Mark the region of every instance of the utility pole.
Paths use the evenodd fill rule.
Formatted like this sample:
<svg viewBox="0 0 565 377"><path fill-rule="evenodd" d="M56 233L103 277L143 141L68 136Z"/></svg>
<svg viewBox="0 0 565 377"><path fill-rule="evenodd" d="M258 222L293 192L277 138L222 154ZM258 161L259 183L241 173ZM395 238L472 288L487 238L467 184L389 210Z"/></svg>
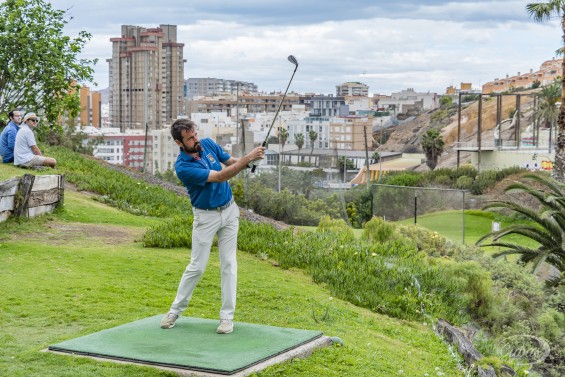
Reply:
<svg viewBox="0 0 565 377"><path fill-rule="evenodd" d="M370 181L370 165L368 149L367 127L367 125L366 124L364 127L365 152L366 156L366 173L367 185L367 189L369 192L371 186Z"/></svg>
<svg viewBox="0 0 565 377"><path fill-rule="evenodd" d="M147 157L147 148L148 130L149 124L150 123L146 122L145 127L145 132L144 149L143 166L143 170L141 170L145 173L147 170L147 163L146 165Z"/></svg>
<svg viewBox="0 0 565 377"><path fill-rule="evenodd" d="M148 116L148 56L149 52L147 50L144 55L144 114L145 132L144 155L143 166L142 170L145 174L147 168L146 161L147 148L148 126L149 121Z"/></svg>
<svg viewBox="0 0 565 377"><path fill-rule="evenodd" d="M239 87L240 83L238 80L236 83L236 145L239 145L239 131L238 133L239 127ZM242 156L237 156L240 157Z"/></svg>

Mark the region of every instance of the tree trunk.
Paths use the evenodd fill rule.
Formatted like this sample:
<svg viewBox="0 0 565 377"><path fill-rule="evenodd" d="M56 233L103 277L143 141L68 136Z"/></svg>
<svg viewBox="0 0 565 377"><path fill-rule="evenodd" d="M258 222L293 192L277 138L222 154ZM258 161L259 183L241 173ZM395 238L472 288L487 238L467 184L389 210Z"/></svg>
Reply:
<svg viewBox="0 0 565 377"><path fill-rule="evenodd" d="M557 122L557 126L558 132L555 147L555 159L553 169L553 175L555 179L561 182L565 182L565 74L564 74L561 81L562 87L560 110ZM562 17L561 23L563 34L562 36L563 42L562 46L565 46L565 13ZM565 54L562 63L562 70L565 72Z"/></svg>

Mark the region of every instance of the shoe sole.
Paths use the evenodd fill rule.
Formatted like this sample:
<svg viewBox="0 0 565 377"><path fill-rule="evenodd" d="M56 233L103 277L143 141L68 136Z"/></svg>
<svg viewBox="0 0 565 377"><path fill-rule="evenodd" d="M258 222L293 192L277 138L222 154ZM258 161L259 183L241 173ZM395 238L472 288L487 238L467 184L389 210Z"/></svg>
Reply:
<svg viewBox="0 0 565 377"><path fill-rule="evenodd" d="M165 326L161 325L160 327L163 329L170 329L174 327L175 326L174 324L170 326Z"/></svg>
<svg viewBox="0 0 565 377"><path fill-rule="evenodd" d="M233 329L232 329L228 331L223 332L225 331L216 331L218 335L219 334L229 334L233 332Z"/></svg>

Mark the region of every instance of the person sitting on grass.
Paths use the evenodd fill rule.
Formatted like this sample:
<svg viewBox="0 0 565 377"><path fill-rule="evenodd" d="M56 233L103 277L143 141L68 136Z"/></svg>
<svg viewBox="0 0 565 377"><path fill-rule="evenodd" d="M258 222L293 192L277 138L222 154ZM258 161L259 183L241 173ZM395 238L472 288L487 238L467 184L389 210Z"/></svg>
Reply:
<svg viewBox="0 0 565 377"><path fill-rule="evenodd" d="M56 160L53 158L43 156L41 150L37 147L33 130L39 122L39 118L35 113L31 112L24 116L20 129L16 136L14 151L14 166L31 167L46 166L55 168L56 164Z"/></svg>
<svg viewBox="0 0 565 377"><path fill-rule="evenodd" d="M0 135L0 154L2 157L2 163L13 163L14 159L14 153L15 141L16 137L21 121L21 113L17 108L9 112L9 117L10 121L6 127L5 127Z"/></svg>

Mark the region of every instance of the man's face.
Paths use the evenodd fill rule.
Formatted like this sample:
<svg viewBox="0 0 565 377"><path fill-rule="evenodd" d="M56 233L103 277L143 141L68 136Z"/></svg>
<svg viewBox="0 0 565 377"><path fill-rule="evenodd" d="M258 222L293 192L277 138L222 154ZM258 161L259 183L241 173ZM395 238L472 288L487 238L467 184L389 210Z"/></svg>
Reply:
<svg viewBox="0 0 565 377"><path fill-rule="evenodd" d="M37 117L33 117L28 119L27 119L25 123L31 128L33 129L34 128L37 126L39 119Z"/></svg>
<svg viewBox="0 0 565 377"><path fill-rule="evenodd" d="M15 123L18 125L21 124L22 117L21 112L17 111L15 111L14 110L13 115L10 119Z"/></svg>
<svg viewBox="0 0 565 377"><path fill-rule="evenodd" d="M201 151L202 147L198 138L196 130L192 129L194 130L189 131L183 130L181 132L182 137L182 141L175 140L178 146L182 148L184 152L189 154L193 153L197 153Z"/></svg>

